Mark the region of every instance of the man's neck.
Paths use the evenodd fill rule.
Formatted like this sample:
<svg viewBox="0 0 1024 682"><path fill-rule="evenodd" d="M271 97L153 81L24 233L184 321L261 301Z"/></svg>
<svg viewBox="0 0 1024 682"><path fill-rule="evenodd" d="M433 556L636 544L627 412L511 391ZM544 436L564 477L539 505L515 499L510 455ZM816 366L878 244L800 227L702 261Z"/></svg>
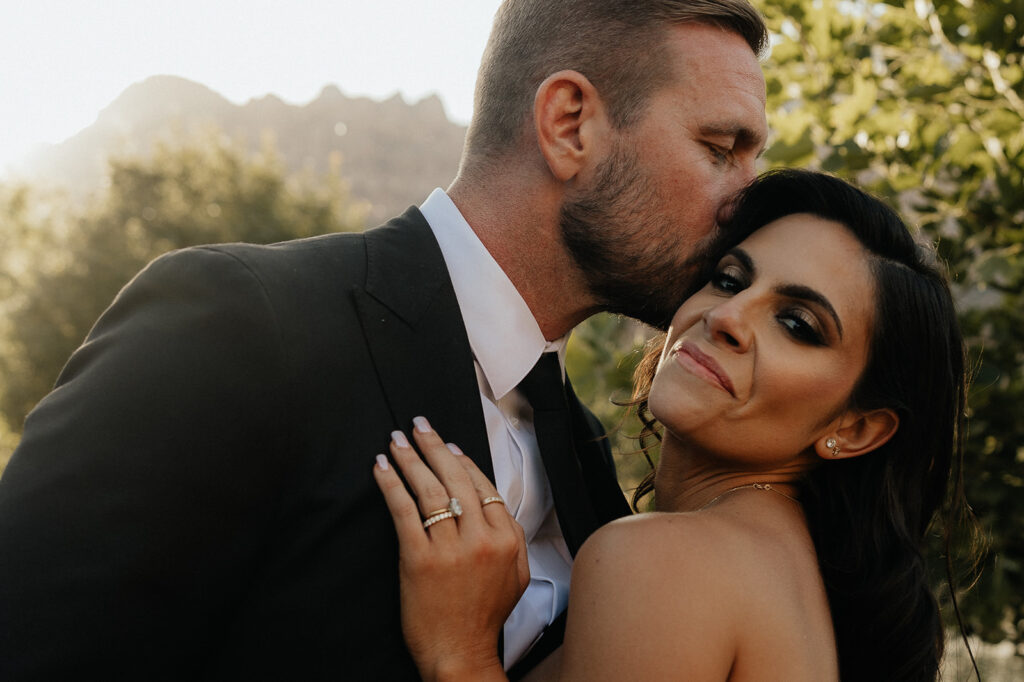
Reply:
<svg viewBox="0 0 1024 682"><path fill-rule="evenodd" d="M578 324L601 309L587 289L582 273L566 250L561 237L558 220L560 198L557 192L531 188L529 184L492 178L487 182L474 181L470 183L458 177L447 192L474 232L511 281L530 309L546 339L553 340L562 337Z"/></svg>

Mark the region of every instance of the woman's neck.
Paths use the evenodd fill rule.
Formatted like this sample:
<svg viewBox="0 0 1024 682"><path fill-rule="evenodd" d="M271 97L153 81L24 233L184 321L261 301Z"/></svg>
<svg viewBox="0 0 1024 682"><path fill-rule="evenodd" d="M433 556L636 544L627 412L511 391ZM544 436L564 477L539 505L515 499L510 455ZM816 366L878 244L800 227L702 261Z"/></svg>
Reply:
<svg viewBox="0 0 1024 682"><path fill-rule="evenodd" d="M737 463L724 462L721 458L688 450L683 444L666 433L654 482L655 502L658 511L675 512L697 511L713 505L737 491L748 489L778 494L771 497L788 498L794 502L798 497L798 482L810 465L807 458L796 456L792 462L763 470Z"/></svg>

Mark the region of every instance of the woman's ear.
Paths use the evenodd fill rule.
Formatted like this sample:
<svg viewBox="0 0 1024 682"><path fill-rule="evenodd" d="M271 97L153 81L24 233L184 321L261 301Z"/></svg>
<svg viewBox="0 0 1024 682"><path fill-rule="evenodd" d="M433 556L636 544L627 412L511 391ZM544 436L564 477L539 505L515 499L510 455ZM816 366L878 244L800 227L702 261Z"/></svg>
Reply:
<svg viewBox="0 0 1024 682"><path fill-rule="evenodd" d="M553 176L560 182L565 182L578 175L588 162L588 156L593 157L602 137L607 138L605 131L607 124L603 103L593 85L584 75L571 69L552 74L541 83L535 95L534 110L534 121L539 148Z"/></svg>
<svg viewBox="0 0 1024 682"><path fill-rule="evenodd" d="M899 426L899 417L893 410L886 408L864 412L848 411L838 421L838 427L828 435L818 439L815 444L815 450L819 457L826 459L839 459L857 456L871 452L885 444L896 432Z"/></svg>

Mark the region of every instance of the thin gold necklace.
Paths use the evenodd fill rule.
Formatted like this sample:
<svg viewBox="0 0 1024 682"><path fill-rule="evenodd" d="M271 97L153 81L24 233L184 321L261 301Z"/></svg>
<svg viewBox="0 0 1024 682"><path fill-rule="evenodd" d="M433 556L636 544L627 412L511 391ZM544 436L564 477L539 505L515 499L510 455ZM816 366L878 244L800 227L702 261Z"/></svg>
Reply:
<svg viewBox="0 0 1024 682"><path fill-rule="evenodd" d="M752 483L731 488L718 495L700 507L697 511L703 510L711 505L723 497L733 492L738 490L751 488L766 491L773 492L789 499L790 500L799 504L799 500L775 488L769 483Z"/></svg>

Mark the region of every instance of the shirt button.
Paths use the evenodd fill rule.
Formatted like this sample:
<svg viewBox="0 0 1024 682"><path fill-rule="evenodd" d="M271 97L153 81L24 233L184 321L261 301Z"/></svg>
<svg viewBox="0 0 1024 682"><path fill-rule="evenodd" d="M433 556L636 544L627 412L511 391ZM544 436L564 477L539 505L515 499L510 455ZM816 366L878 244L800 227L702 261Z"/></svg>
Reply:
<svg viewBox="0 0 1024 682"><path fill-rule="evenodd" d="M511 418L510 419L510 423L513 428L517 428L518 430L520 421L517 417L513 417Z"/></svg>

